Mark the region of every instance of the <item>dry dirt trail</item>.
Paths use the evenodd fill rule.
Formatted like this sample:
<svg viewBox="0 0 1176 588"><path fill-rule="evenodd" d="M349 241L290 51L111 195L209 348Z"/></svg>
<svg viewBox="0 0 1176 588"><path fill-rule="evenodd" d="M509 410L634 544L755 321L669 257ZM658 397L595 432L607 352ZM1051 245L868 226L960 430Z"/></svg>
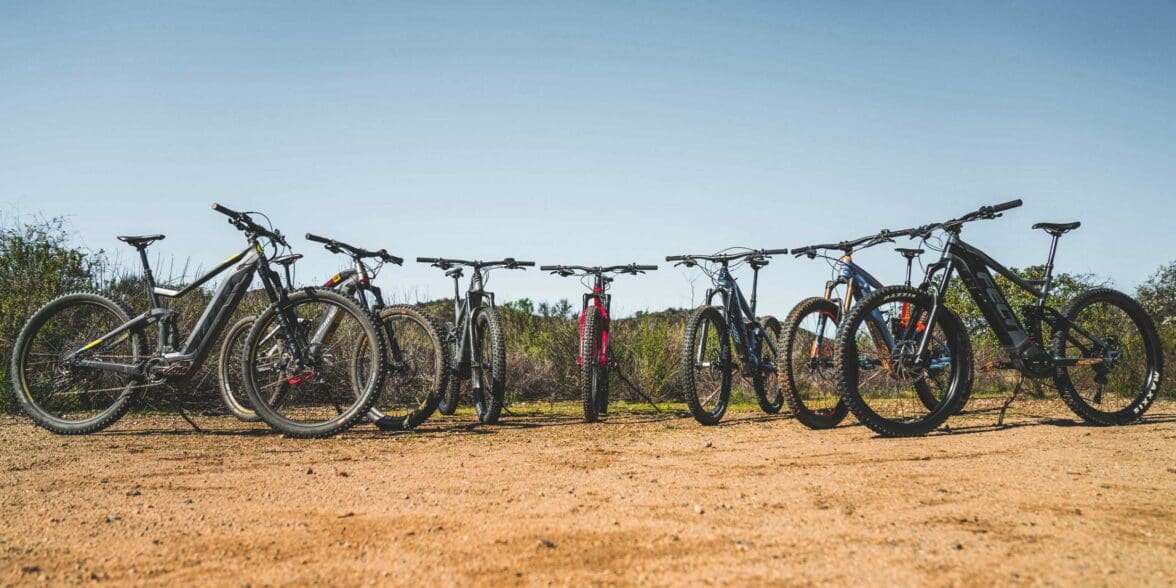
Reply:
<svg viewBox="0 0 1176 588"><path fill-rule="evenodd" d="M718 428L702 428L689 419L640 414L612 415L603 425L584 425L567 416L514 417L498 427L472 427L467 417L440 418L409 434L382 434L363 426L337 440L288 440L224 418L198 419L215 433L193 433L175 417L129 417L104 434L71 438L50 435L15 417L0 418L0 581L4 584L107 582L134 584L559 584L929 584L1172 585L1176 578L1176 402L1159 402L1143 424L1119 428L1078 427L1059 401L1019 402L1005 429L994 429L995 414L955 417L953 432L920 439L883 440L858 425L812 433L790 419L735 412Z"/></svg>

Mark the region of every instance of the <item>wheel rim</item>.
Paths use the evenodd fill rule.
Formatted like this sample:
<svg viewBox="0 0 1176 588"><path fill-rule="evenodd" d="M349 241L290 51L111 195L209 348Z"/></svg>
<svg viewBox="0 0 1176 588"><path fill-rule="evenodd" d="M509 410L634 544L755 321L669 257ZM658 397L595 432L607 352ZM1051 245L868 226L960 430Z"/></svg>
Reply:
<svg viewBox="0 0 1176 588"><path fill-rule="evenodd" d="M388 377L374 407L383 415L396 419L404 419L428 404L437 392L437 383L441 368L441 356L430 327L415 317L405 314L390 314L383 320L391 335L388 342L389 352Z"/></svg>
<svg viewBox="0 0 1176 588"><path fill-rule="evenodd" d="M1069 329L1069 335L1087 349L1083 349L1073 341L1065 341L1064 357L1083 361L1084 365L1070 366L1065 370L1076 396L1094 410L1104 413L1116 413L1130 409L1137 399L1147 392L1154 379L1150 345L1143 335L1143 326L1119 305L1111 301L1096 301L1081 308L1071 320L1077 329ZM1094 343L1080 333L1079 329L1096 337L1102 344Z"/></svg>
<svg viewBox="0 0 1176 588"><path fill-rule="evenodd" d="M834 355L837 326L837 319L827 311L814 311L801 318L797 325L790 352L790 368L796 395L805 409L819 416L832 416L836 413L840 398L836 383L834 367Z"/></svg>
<svg viewBox="0 0 1176 588"><path fill-rule="evenodd" d="M79 367L64 358L70 353L87 345L124 323L124 318L106 306L94 303L82 302L64 307L47 318L32 336L22 355L22 375L25 399L43 413L63 423L81 423L98 420L116 407L119 401L132 385L130 377L125 374ZM106 341L77 355L77 359L100 360L121 363L135 363L139 358L134 337L125 334L110 341Z"/></svg>
<svg viewBox="0 0 1176 588"><path fill-rule="evenodd" d="M730 346L725 336L725 328L717 317L705 316L698 328L692 348L693 370L693 394L700 408L704 411L713 415L725 409L724 389L729 387L732 371Z"/></svg>
<svg viewBox="0 0 1176 588"><path fill-rule="evenodd" d="M377 375L369 358L377 357L378 343L370 337L365 319L351 309L329 299L307 298L290 303L286 310L297 318L297 335L308 350L308 364L300 365L278 323L277 313L269 313L257 327L264 333L274 333L270 343L259 340L249 355L248 370L256 388L258 398L263 399L269 409L281 418L291 422L307 426L334 421L353 410L357 400L368 398ZM313 340L324 318L331 310L335 311L334 325L318 340Z"/></svg>
<svg viewBox="0 0 1176 588"><path fill-rule="evenodd" d="M950 390L953 376L958 370L946 343L941 347L929 345L922 358L915 356L920 339L926 330L930 329L932 340L948 341L939 319L934 325L926 325L930 309L919 301L904 298L898 298L883 302L873 307L883 321L881 326L868 317L856 326L852 340L856 348L857 392L862 401L873 412L883 419L898 422L913 422L921 420L943 408L942 402ZM936 399L934 406L927 407L924 400L930 397ZM895 343L892 349L887 336ZM924 387L924 394L920 394L920 387ZM932 352L937 353L933 362Z"/></svg>

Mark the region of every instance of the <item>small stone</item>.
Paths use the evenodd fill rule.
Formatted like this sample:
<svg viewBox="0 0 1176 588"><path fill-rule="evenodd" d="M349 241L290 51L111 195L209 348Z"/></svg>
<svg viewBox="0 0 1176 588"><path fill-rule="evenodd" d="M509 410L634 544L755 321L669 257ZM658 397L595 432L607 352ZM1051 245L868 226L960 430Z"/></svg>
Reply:
<svg viewBox="0 0 1176 588"><path fill-rule="evenodd" d="M709 448L713 447L713 445L712 441L707 441L704 446L704 448Z"/></svg>
<svg viewBox="0 0 1176 588"><path fill-rule="evenodd" d="M338 476L343 477L349 477L349 473L346 471L338 471L337 474Z"/></svg>
<svg viewBox="0 0 1176 588"><path fill-rule="evenodd" d="M705 512L703 507L701 504L697 504L695 505L694 506L694 511L695 513L700 515L704 513Z"/></svg>
<svg viewBox="0 0 1176 588"><path fill-rule="evenodd" d="M35 565L29 566L22 566L21 570L22 574L36 574L41 571L40 567Z"/></svg>
<svg viewBox="0 0 1176 588"><path fill-rule="evenodd" d="M137 488L135 488L127 492L127 496L132 497L141 495L141 491Z"/></svg>
<svg viewBox="0 0 1176 588"><path fill-rule="evenodd" d="M307 476L308 475L312 475L315 473L313 469L308 467L306 471Z"/></svg>
<svg viewBox="0 0 1176 588"><path fill-rule="evenodd" d="M183 501L184 504L191 504L193 503L193 499L189 498L185 498Z"/></svg>
<svg viewBox="0 0 1176 588"><path fill-rule="evenodd" d="M544 538L539 540L539 545L546 548L551 549L556 548L556 544L549 539Z"/></svg>
<svg viewBox="0 0 1176 588"><path fill-rule="evenodd" d="M959 550L963 550L964 548L963 544L961 543L957 543L954 545L954 549Z"/></svg>
<svg viewBox="0 0 1176 588"><path fill-rule="evenodd" d="M111 523L117 521L121 519L120 515L116 514L108 514L106 518L106 523Z"/></svg>

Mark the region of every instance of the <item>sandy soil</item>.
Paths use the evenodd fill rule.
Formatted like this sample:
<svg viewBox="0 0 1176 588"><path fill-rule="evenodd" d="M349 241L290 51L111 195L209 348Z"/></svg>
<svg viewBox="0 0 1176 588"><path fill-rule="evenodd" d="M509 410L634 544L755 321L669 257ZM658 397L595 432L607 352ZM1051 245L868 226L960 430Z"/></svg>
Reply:
<svg viewBox="0 0 1176 588"><path fill-rule="evenodd" d="M1176 576L1176 402L1159 403L1143 424L1115 429L1078 426L1059 402L1019 402L1005 429L995 429L993 412L956 417L951 432L920 439L884 440L859 425L812 433L789 419L736 412L719 428L702 428L689 419L629 413L591 427L557 415L514 417L500 427L471 427L468 417L439 418L411 434L382 434L364 426L334 441L291 441L224 418L198 419L215 432L195 434L174 416L128 418L106 433L80 438L56 437L15 418L0 419L0 581L5 584L107 582L145 584L412 583L444 584L807 584L821 582L884 584L987 585L992 584L1173 585Z"/></svg>

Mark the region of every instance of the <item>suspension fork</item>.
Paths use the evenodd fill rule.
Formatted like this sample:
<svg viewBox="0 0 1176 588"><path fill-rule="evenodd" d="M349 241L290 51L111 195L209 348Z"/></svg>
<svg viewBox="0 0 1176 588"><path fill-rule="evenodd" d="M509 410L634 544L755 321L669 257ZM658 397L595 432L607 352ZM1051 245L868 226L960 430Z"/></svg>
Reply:
<svg viewBox="0 0 1176 588"><path fill-rule="evenodd" d="M932 338L932 334L942 303L942 296L947 290L955 264L954 258L950 257L950 241L944 252L946 261L940 283L932 297L933 303L922 331L916 351L915 365L923 368L922 362ZM912 320L905 328L904 337L908 337L913 331L918 329L918 320Z"/></svg>

